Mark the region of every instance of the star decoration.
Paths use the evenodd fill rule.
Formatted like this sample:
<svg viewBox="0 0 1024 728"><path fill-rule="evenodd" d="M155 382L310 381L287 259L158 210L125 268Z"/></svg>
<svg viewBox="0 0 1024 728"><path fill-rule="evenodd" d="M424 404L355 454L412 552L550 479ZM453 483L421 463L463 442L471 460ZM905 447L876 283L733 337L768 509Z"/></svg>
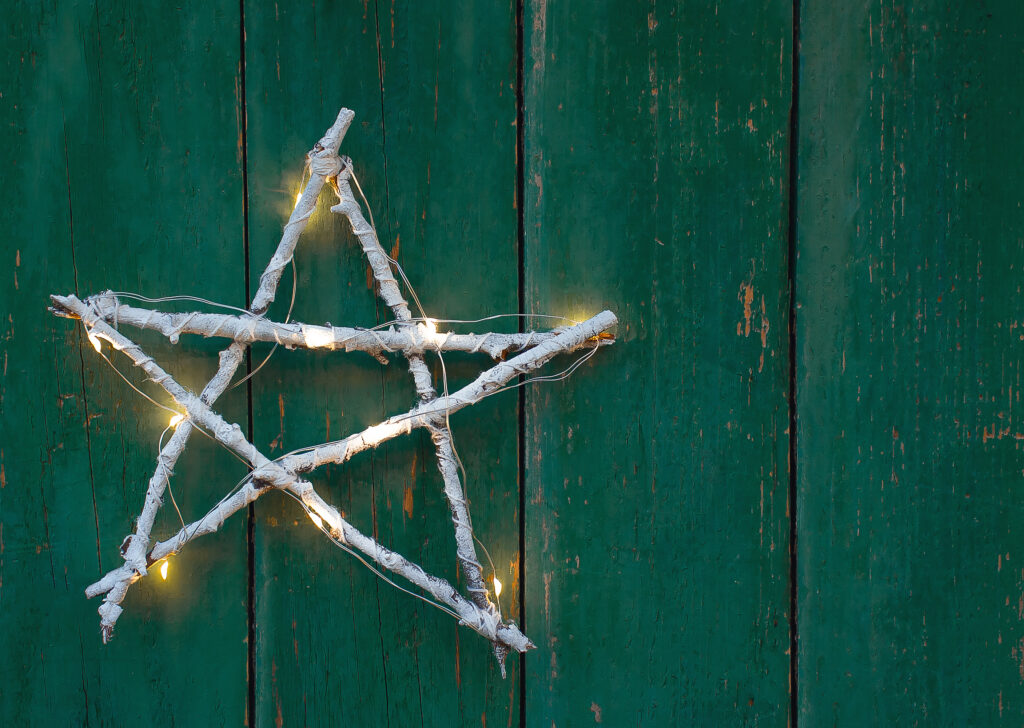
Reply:
<svg viewBox="0 0 1024 728"><path fill-rule="evenodd" d="M99 610L104 643L111 637L129 587L156 566L166 571L167 560L194 538L217 531L225 519L274 489L295 497L306 510L312 523L345 550L367 556L374 564L409 580L465 625L490 640L504 676L504 659L509 651L523 652L535 646L512 621L504 619L490 595L476 551L468 504L459 476L459 466L448 422L451 415L536 370L560 353L588 350L566 373L614 339L607 331L618 322L609 310L584 321L546 332L465 334L438 331L436 322L422 314L414 317L393 274L399 265L387 255L353 195L349 180L354 179L351 160L337 153L355 113L343 108L332 126L306 157L310 178L293 211L247 311L241 314L172 313L125 304L110 290L81 300L73 295L51 297L55 314L82 320L89 341L102 356L104 342L127 357L174 400L173 434L160 450L135 529L121 544L123 562L85 590L88 597L105 595ZM212 408L216 400L227 389L244 357L245 347L259 340L291 347L340 349L369 353L386 365L388 352L406 357L418 399L411 409L343 439L321 443L270 460L245 438L240 425L228 422ZM454 528L456 554L469 596L356 529L302 477L321 465L343 463L355 455L417 428L427 429L433 441ZM339 201L330 210L348 218L373 273L381 299L391 310L395 320L386 330L274 322L264 317L325 183L333 189ZM245 480L198 520L185 525L172 537L152 544L151 531L176 462L195 427L200 429L247 462L251 469ZM220 353L218 370L197 396L180 385L152 358L119 330L124 325L159 331L174 345L182 333L221 337L232 342ZM438 397L425 356L450 351L484 353L499 361L462 389Z"/></svg>

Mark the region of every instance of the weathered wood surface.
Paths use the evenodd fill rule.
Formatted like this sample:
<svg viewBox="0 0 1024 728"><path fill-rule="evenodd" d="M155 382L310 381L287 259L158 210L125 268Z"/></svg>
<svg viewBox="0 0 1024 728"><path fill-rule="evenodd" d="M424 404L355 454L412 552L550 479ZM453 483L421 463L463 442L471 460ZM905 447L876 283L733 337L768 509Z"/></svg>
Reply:
<svg viewBox="0 0 1024 728"><path fill-rule="evenodd" d="M526 390L526 627L541 648L526 658L527 725L544 725L786 725L789 711L788 452L788 311L787 244L791 10L787 3L654 6L617 2L578 4L527 2L526 22L525 297L530 310L580 317L607 307L619 312L618 344L566 382Z"/></svg>
<svg viewBox="0 0 1024 728"><path fill-rule="evenodd" d="M1020 406L1024 245L1020 189L1022 166L1020 71L1024 13L1020 3L802 3L797 289L798 437L799 720L801 725L1021 725L1024 714L1024 630L1021 626L1024 547Z"/></svg>
<svg viewBox="0 0 1024 728"><path fill-rule="evenodd" d="M218 539L195 545L171 564L167 582L153 577L131 589L115 640L104 648L99 635L98 600L86 601L83 588L121 560L117 549L141 507L167 414L138 396L97 355L76 325L46 312L49 292L91 292L107 287L156 295L188 293L244 304L240 126L238 3L205 2L147 12L87 3L8 4L3 13L2 125L4 268L0 290L4 321L0 372L0 725L194 725L242 723L246 701L246 570L244 522L229 523ZM203 510L215 501L220 484L234 482L244 469L197 434L171 485L184 512ZM216 368L217 342L189 341L178 352L151 338L157 358L190 386L199 387ZM226 414L245 418L245 392L241 389L221 402ZM170 532L178 519L169 506L157 521L156 536ZM134 383L141 378L107 346L105 350ZM142 388L163 401L152 385Z"/></svg>
<svg viewBox="0 0 1024 728"><path fill-rule="evenodd" d="M792 78L792 4L527 3L413 3L198 3L154 9L20 2L5 10L0 94L5 234L0 392L0 724L702 725L862 724L1019 725L1024 711L1019 427L1022 235L1018 75L1024 12L1017 4L799 4L801 77ZM153 577L132 588L114 642L102 648L95 609L81 589L118 560L117 548L140 505L166 415L137 395L97 356L76 326L45 313L47 293L123 289L153 295L185 293L242 305L271 252L299 188L301 158L343 104L358 112L342 151L353 157L385 246L403 265L432 317L468 318L520 310L578 317L610 307L620 316L619 340L568 379L497 396L452 419L477 529L505 586L501 604L539 645L501 681L487 643L439 612L384 583L303 523L301 509L277 493L256 504L250 528L239 518L173 559L168 582ZM346 433L411 405L412 381L400 357L384 368L366 356L278 350L248 388L236 388L217 404L270 455ZM458 580L449 518L429 437L418 434L318 474L317 483L355 524L446 578ZM329 213L327 192L296 254L299 289L293 316L310 323L371 324L387 319L346 221ZM196 435L171 484L186 516L204 510L244 471L232 457ZM797 379L798 713L790 715L790 374ZM151 331L139 341L193 388L213 372L220 341L184 338L176 348ZM469 380L489 359L454 353L444 358L453 387ZM797 195L790 197L790 110L797 81ZM790 270L797 290L796 362L789 359ZM292 290L287 271L271 316L283 320ZM156 526L163 536L177 523L169 506ZM798 218L791 261L788 219Z"/></svg>

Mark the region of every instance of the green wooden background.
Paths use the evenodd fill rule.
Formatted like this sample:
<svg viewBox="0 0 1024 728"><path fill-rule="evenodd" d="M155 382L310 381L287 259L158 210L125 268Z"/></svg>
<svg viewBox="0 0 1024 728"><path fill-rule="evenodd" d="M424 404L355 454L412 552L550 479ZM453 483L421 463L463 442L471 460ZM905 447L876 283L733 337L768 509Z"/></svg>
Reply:
<svg viewBox="0 0 1024 728"><path fill-rule="evenodd" d="M1020 408L1024 255L1022 79L1024 10L1018 3L632 2L244 2L155 6L118 2L9 3L4 12L0 105L3 336L0 340L0 722L4 725L644 725L1020 725L1024 719L1024 547ZM45 312L49 292L114 290L195 295L244 306L299 190L302 156L345 104L358 114L342 150L353 158L385 245L401 261L431 316L466 319L504 311L582 316L609 307L619 314L618 341L567 380L503 394L452 418L478 531L504 584L503 605L539 645L501 679L483 639L377 578L310 529L293 501L271 495L174 559L168 580L148 579L132 588L113 643L101 645L95 608L81 590L118 561L117 548L141 504L165 415L131 390L90 348L78 327ZM341 435L410 406L413 388L400 362L384 369L366 356L280 351L254 379L217 403L268 454ZM316 481L356 524L435 571L457 580L447 513L429 439L414 435L319 474ZM348 227L321 204L296 253L296 319L370 325L385 320ZM185 515L201 513L245 472L236 459L194 436L172 483ZM137 338L192 388L213 373L218 341ZM447 357L451 385L470 380L482 361ZM272 315L285 315L292 281L286 273ZM177 518L166 508L156 533L169 534Z"/></svg>

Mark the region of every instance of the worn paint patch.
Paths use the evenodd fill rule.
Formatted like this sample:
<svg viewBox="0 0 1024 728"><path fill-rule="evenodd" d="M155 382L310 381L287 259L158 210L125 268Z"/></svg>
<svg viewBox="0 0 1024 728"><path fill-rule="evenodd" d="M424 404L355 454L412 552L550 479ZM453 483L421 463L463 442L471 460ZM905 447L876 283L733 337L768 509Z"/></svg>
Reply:
<svg viewBox="0 0 1024 728"><path fill-rule="evenodd" d="M742 320L737 323L736 332L738 336L749 337L753 330L759 334L761 346L758 365L758 372L763 371L765 359L765 352L768 346L768 336L770 329L766 306L765 296L761 293L759 303L755 304L755 292L752 278L751 280L740 283L739 292L737 298L742 306Z"/></svg>
<svg viewBox="0 0 1024 728"><path fill-rule="evenodd" d="M403 500L403 509L404 513L407 518L412 518L413 514L414 501L413 494L413 490L411 486L407 486L404 491Z"/></svg>

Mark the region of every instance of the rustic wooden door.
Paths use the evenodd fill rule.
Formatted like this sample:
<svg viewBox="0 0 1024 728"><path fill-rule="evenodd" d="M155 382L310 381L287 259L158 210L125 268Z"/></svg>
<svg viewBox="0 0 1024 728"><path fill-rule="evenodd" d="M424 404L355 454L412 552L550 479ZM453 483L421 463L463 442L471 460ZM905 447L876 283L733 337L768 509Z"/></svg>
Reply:
<svg viewBox="0 0 1024 728"><path fill-rule="evenodd" d="M1020 74L1024 13L1017 4L740 2L271 3L213 1L144 8L125 3L16 2L6 9L0 93L5 233L0 381L0 716L4 725L844 725L1020 725L1024 710L1024 584L1019 407L1024 258ZM452 418L477 530L504 585L503 607L538 644L502 680L484 639L379 578L310 529L299 506L271 495L174 558L167 580L146 578L129 593L115 639L104 647L85 587L111 566L140 506L166 417L93 352L79 327L45 311L49 292L133 291L158 297L183 293L244 307L299 191L303 155L345 105L358 113L345 142L384 243L436 318L469 319L499 313L580 316L610 307L620 317L616 343L566 379L506 392ZM406 371L353 355L279 350L251 380L223 396L216 406L269 455L338 436L408 408L414 395ZM428 437L413 435L318 474L316 481L356 524L433 571L457 581L447 510ZM293 319L369 325L385 320L346 222L328 212L325 196L297 250ZM185 517L204 512L246 469L221 448L195 436L171 483ZM184 337L176 348L155 336L139 338L187 385L199 388L216 366L217 341ZM449 356L445 373L454 387L479 371L478 359ZM272 314L286 315L293 283L287 273ZM155 395L125 361L111 359L130 382ZM178 515L165 507L156 530L168 534ZM255 346L250 369L271 350Z"/></svg>

